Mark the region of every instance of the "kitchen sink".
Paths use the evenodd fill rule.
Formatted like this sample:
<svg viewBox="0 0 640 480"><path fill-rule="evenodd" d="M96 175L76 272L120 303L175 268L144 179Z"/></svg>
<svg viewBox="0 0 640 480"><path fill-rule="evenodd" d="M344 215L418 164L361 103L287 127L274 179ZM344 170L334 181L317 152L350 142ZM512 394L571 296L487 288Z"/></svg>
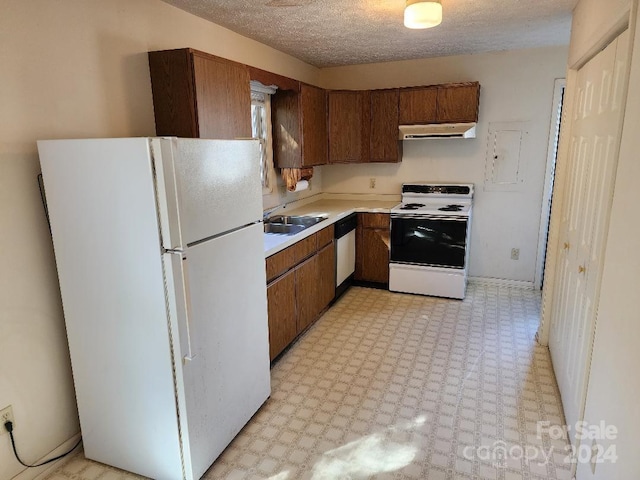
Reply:
<svg viewBox="0 0 640 480"><path fill-rule="evenodd" d="M326 219L328 217L320 216L300 216L276 215L265 220L264 225L264 232L268 233L288 235L294 235Z"/></svg>
<svg viewBox="0 0 640 480"><path fill-rule="evenodd" d="M269 222L264 224L264 232L267 233L280 234L289 235L293 235L298 233L304 230L307 227L303 225L290 224L274 223Z"/></svg>
<svg viewBox="0 0 640 480"><path fill-rule="evenodd" d="M305 227L309 227L318 223L326 219L328 217L320 216L295 216L281 215L277 215L267 219L265 223L270 224L298 225L301 225Z"/></svg>

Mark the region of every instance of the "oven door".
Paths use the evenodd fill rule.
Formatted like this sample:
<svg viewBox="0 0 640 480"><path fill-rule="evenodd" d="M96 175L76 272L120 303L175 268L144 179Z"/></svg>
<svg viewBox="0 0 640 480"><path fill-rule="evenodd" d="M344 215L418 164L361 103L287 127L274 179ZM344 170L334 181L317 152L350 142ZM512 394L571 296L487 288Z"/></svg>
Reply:
<svg viewBox="0 0 640 480"><path fill-rule="evenodd" d="M400 263L460 269L465 269L468 218L464 217L442 216L416 216L403 214L391 218L391 249L390 257L392 263Z"/></svg>

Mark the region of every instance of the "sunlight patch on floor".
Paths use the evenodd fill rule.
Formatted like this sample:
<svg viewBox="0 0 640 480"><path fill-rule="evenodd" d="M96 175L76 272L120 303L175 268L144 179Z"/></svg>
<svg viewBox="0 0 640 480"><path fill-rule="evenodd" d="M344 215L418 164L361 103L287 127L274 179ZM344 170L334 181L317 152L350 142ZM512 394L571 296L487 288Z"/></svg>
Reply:
<svg viewBox="0 0 640 480"><path fill-rule="evenodd" d="M393 436L399 432L405 432L421 427L426 421L426 416L420 415L411 422L390 426L386 431L369 435L335 449L326 452L318 462L314 465L312 473L312 480L357 479L370 478L372 475L399 470L407 466L415 459L418 449L415 445L394 441Z"/></svg>

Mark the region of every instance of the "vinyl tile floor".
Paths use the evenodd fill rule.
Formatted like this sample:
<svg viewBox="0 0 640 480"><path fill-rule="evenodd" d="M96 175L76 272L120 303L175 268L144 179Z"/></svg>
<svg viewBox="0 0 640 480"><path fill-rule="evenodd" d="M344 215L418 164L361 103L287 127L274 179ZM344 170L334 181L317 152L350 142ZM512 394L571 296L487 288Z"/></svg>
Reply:
<svg viewBox="0 0 640 480"><path fill-rule="evenodd" d="M564 424L561 402L547 347L536 345L535 336L539 323L540 293L530 289L471 284L463 301L408 295L358 287L351 288L272 368L272 396L206 473L204 479L320 480L393 479L443 480L448 479L535 480L571 478L566 439L551 438L547 427ZM48 480L126 480L140 477L88 460L80 452L48 476Z"/></svg>

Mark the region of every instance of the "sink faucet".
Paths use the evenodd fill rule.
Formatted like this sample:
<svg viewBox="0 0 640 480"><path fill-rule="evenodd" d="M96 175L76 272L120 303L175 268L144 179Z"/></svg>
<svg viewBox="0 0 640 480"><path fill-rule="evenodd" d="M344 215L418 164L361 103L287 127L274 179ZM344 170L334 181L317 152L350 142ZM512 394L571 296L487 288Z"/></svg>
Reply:
<svg viewBox="0 0 640 480"><path fill-rule="evenodd" d="M277 210L281 208L286 208L286 204L282 204L275 207L263 211L263 221L266 221L270 216L273 213Z"/></svg>

